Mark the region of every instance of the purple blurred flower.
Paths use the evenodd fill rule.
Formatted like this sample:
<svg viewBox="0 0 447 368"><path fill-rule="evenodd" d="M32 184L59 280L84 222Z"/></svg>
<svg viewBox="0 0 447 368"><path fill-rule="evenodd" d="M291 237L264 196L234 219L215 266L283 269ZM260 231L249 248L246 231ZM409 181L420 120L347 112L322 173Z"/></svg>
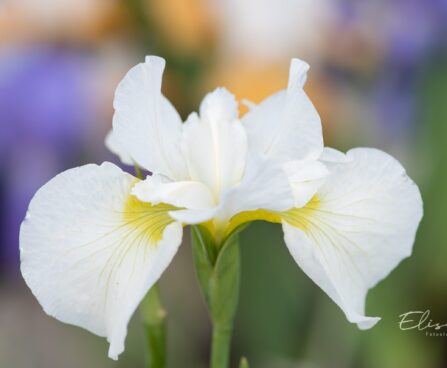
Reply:
<svg viewBox="0 0 447 368"><path fill-rule="evenodd" d="M334 18L337 27L347 27L356 24L367 30L384 48L383 61L404 64L424 62L432 53L434 49L446 47L447 15L447 2L443 0L379 0L375 1L361 0L338 0Z"/></svg>
<svg viewBox="0 0 447 368"><path fill-rule="evenodd" d="M363 95L371 101L369 101L380 127L384 128L384 137L397 138L407 129L412 126L418 116L417 95L419 80L427 65L440 53L445 54L446 49L447 13L447 2L443 0L380 0L376 1L358 0L339 0L335 9L336 13L334 26L346 32L340 32L341 37L361 29L373 50L372 54L378 57L373 68L366 69L374 72L373 76L368 76L368 92ZM350 71L346 70L346 65L332 65L329 60L328 70L332 73L335 69L337 81L349 84L355 84L358 79L362 80L362 76L355 73L363 73L365 69ZM365 90L363 83L360 89ZM343 75L348 78L343 81Z"/></svg>
<svg viewBox="0 0 447 368"><path fill-rule="evenodd" d="M418 103L417 88L414 71L403 68L391 68L378 77L374 84L369 97L379 128L385 132L384 137L392 142L404 137L403 136L406 131L412 131L416 119L418 115Z"/></svg>
<svg viewBox="0 0 447 368"><path fill-rule="evenodd" d="M429 59L435 49L442 46L444 40L442 36L447 19L442 7L442 1L436 0L395 0L389 3L390 20L385 25L385 35L388 48L386 54L389 58L389 62L407 65L416 65Z"/></svg>
<svg viewBox="0 0 447 368"><path fill-rule="evenodd" d="M28 203L35 191L49 178L59 171L71 165L79 153L81 143L90 126L93 109L92 97L88 83L88 76L90 67L88 57L82 53L62 48L36 48L21 50L11 50L4 52L0 64L0 154L2 211L0 221L1 233L0 254L0 267L15 269L18 264L18 237L20 224L25 214Z"/></svg>

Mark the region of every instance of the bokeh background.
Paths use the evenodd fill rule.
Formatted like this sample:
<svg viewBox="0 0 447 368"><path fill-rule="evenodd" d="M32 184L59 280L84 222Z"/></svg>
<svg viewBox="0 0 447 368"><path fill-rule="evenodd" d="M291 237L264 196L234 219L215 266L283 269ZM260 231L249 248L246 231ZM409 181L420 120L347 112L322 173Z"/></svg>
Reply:
<svg viewBox="0 0 447 368"><path fill-rule="evenodd" d="M242 235L243 279L233 347L234 363L245 354L254 368L397 368L447 368L447 337L427 337L423 331L401 331L398 327L399 315L408 311L431 309L433 320L447 322L447 0L18 0L0 0L0 368L143 367L144 353L138 313L131 322L126 351L117 363L106 358L107 342L78 328L62 324L45 315L19 275L18 229L34 191L60 171L90 162L117 161L104 147L103 140L111 126L113 92L126 71L149 53L168 59L163 90L184 117L197 107L204 93L222 84L238 96L256 102L286 86L290 57L299 57L312 64L306 89L322 117L326 144L344 150L354 146L376 146L399 158L421 189L426 209L412 257L404 261L389 277L368 294L367 313L384 317L374 329L364 332L349 324L337 306L300 271L288 254L278 227L256 222ZM162 295L169 314L169 367L196 368L207 367L210 326L195 278L187 235L183 247L162 279Z"/></svg>

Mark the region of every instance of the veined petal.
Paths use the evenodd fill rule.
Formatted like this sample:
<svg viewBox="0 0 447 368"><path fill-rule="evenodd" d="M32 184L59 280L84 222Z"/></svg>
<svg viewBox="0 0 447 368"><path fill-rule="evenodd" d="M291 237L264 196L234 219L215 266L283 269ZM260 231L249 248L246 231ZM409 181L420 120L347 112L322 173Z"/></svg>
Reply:
<svg viewBox="0 0 447 368"><path fill-rule="evenodd" d="M200 107L200 117L195 113L191 114L184 125L183 153L186 159L191 180L203 183L212 191L215 201L218 202L222 193L239 182L244 172L247 150L247 140L244 128L237 118L237 105L233 95L223 88L219 88L206 96Z"/></svg>
<svg viewBox="0 0 447 368"><path fill-rule="evenodd" d="M165 203L181 208L196 209L204 209L212 207L215 205L212 194L207 186L199 182L193 181L179 181L175 182L165 177L157 175L149 176L144 180L138 183L133 188L132 193L142 201L154 204Z"/></svg>
<svg viewBox="0 0 447 368"><path fill-rule="evenodd" d="M257 152L272 158L277 158L287 161L292 160L315 159L320 155L323 149L323 141L320 117L303 89L309 67L307 63L297 59L293 59L290 66L289 83L287 90L279 92L267 98L243 117L242 121L247 131L249 146Z"/></svg>
<svg viewBox="0 0 447 368"><path fill-rule="evenodd" d="M38 191L31 202L27 216L21 227L20 240L22 275L38 300L48 314L64 322L79 326L101 336L106 336L110 343L109 356L115 359L123 351L128 322L141 300L171 261L181 242L182 226L170 218L167 213L172 207L167 205L152 206L137 200L130 192L137 179L123 172L113 164L105 163L100 166L88 165L66 171L52 179Z"/></svg>
<svg viewBox="0 0 447 368"><path fill-rule="evenodd" d="M128 165L134 165L134 160L133 160L128 152L120 141L112 129L107 135L105 140L105 144L108 149L114 154L117 155L122 163Z"/></svg>
<svg viewBox="0 0 447 368"><path fill-rule="evenodd" d="M154 56L146 57L145 63L141 63L131 69L117 87L114 102L115 113L113 120L113 130L126 152L141 166L152 172L162 174L176 180L181 180L187 177L186 164L181 154L180 143L182 132L182 124L180 116L171 104L161 93L162 76L165 65L164 59Z"/></svg>
<svg viewBox="0 0 447 368"><path fill-rule="evenodd" d="M285 235L285 241L293 257L306 274L328 294L340 307L346 315L348 320L357 324L362 329L371 328L380 318L365 316L364 308L367 291L383 278L411 253L417 227L422 217L422 202L418 188L409 178L400 164L390 156L378 150L361 148L349 151L346 156L349 162L332 164L330 174L314 199L303 208L291 210L281 216Z"/></svg>

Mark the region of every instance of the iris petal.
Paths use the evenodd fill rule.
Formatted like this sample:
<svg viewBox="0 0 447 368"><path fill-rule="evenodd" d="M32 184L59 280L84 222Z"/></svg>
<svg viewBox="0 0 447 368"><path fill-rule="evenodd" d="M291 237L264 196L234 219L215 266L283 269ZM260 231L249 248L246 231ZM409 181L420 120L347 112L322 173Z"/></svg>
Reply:
<svg viewBox="0 0 447 368"><path fill-rule="evenodd" d="M79 326L101 336L106 336L110 343L109 356L115 359L123 351L128 322L143 297L168 265L176 252L182 237L182 226L171 218L167 212L174 207L162 204L154 206L140 201L130 193L137 179L123 172L113 164L105 163L101 166L88 165L61 173L41 188L31 202L27 216L21 227L20 241L21 247L21 269L25 280L47 313L64 322Z"/></svg>

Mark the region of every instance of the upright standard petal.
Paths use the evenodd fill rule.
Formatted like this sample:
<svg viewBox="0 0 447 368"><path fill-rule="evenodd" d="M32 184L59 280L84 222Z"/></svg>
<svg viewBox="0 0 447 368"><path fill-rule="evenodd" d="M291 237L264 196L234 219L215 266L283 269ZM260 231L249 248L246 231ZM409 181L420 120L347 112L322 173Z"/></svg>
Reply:
<svg viewBox="0 0 447 368"><path fill-rule="evenodd" d="M130 165L134 165L135 163L128 152L123 145L116 135L112 129L107 135L105 141L105 145L109 151L118 156L120 160L123 164Z"/></svg>
<svg viewBox="0 0 447 368"><path fill-rule="evenodd" d="M161 93L162 74L166 63L162 58L152 56L146 58L145 63L139 64L131 69L117 87L114 102L115 113L113 119L113 129L122 146L135 161L139 165L152 172L162 174L176 180L186 179L186 165L180 150L180 141L182 133L182 123L180 117L172 105Z"/></svg>
<svg viewBox="0 0 447 368"><path fill-rule="evenodd" d="M365 300L368 289L372 287L398 265L400 261L411 254L416 231L422 216L422 202L418 188L406 174L402 166L392 157L378 150L361 148L348 151L346 161L330 165L331 173L314 198L304 208L291 210L281 215L285 237L285 241L293 257L306 274L328 294L343 310L350 322L357 323L360 329L371 328L380 318L365 316Z"/></svg>
<svg viewBox="0 0 447 368"><path fill-rule="evenodd" d="M236 102L233 95L223 88L219 88L205 97L200 108L200 117L194 113L190 115L184 125L183 153L186 159L191 180L201 182L210 188L216 202L220 200L221 194L239 182L244 172L247 152L247 140L244 128L237 118L238 112Z"/></svg>
<svg viewBox="0 0 447 368"><path fill-rule="evenodd" d="M288 90L279 92L267 98L257 106L254 107L241 119L247 131L250 148L261 154L286 161L291 160L316 159L321 153L323 149L323 141L320 117L303 89L309 67L305 62L293 58L290 68Z"/></svg>
<svg viewBox="0 0 447 368"><path fill-rule="evenodd" d="M165 205L153 206L138 201L130 192L137 179L123 172L113 164L105 163L100 166L88 165L63 172L50 181L39 190L31 202L27 216L22 225L20 234L21 268L23 277L46 312L61 321L82 327L96 334L107 337L110 343L109 356L115 359L123 351L128 322L141 300L171 261L181 241L182 226L166 214L173 207Z"/></svg>

